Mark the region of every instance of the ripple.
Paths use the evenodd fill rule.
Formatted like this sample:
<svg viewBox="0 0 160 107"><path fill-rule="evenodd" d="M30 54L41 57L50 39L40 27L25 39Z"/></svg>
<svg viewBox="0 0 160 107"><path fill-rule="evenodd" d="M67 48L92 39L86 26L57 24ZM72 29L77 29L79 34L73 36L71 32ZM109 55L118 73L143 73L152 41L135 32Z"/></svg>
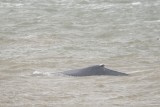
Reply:
<svg viewBox="0 0 160 107"><path fill-rule="evenodd" d="M135 2L131 3L132 5L136 6L137 5L141 5L143 3L139 2Z"/></svg>

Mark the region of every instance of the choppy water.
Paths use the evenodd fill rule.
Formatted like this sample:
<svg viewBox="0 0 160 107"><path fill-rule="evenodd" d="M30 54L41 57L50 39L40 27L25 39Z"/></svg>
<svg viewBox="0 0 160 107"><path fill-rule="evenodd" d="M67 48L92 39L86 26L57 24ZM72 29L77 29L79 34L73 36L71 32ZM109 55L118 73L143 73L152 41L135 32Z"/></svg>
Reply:
<svg viewBox="0 0 160 107"><path fill-rule="evenodd" d="M160 22L160 0L0 0L0 107L57 107L61 106L88 107L156 107L160 107ZM77 77L64 77L51 75L52 73L71 69L79 68L102 63L106 65L108 68L123 72L130 74L128 77L96 76L76 78Z"/></svg>

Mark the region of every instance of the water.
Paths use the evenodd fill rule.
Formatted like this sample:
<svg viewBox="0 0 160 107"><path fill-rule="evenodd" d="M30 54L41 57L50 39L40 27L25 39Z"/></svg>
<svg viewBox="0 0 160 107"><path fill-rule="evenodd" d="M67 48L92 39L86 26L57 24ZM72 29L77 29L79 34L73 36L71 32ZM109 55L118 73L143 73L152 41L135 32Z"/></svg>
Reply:
<svg viewBox="0 0 160 107"><path fill-rule="evenodd" d="M160 28L160 0L56 0L1 0L0 3L0 81L0 107L49 107L70 106L79 107L83 106L90 107L104 107L108 106L115 107L160 107L160 83ZM128 77L96 76L76 78L51 75L53 74L51 73L89 66L95 64L105 64L107 68L113 69L119 71L130 74Z"/></svg>

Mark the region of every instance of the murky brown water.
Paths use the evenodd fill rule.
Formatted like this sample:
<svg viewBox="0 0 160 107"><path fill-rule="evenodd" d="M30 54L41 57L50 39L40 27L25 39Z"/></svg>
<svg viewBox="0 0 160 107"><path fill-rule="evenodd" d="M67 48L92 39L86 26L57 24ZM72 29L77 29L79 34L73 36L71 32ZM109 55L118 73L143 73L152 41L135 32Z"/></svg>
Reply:
<svg viewBox="0 0 160 107"><path fill-rule="evenodd" d="M103 0L45 0L1 0L0 3L0 71L0 107L57 107L61 106L88 107L105 107L109 106L114 107L160 107L160 83L159 85L160 77L160 0L154 0ZM99 76L83 77L68 77L53 75L53 73L72 69L74 69L102 63L107 66L105 67L130 74L130 76L126 77Z"/></svg>

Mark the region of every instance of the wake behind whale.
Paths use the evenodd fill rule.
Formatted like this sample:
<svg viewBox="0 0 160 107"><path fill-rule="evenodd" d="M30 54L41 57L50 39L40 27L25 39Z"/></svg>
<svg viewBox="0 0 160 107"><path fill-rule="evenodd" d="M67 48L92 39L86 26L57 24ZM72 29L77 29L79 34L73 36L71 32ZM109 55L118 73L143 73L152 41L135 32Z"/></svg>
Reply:
<svg viewBox="0 0 160 107"><path fill-rule="evenodd" d="M99 65L96 65L84 68L72 70L70 70L62 72L61 73L65 75L74 76L95 76L102 75L117 76L127 76L128 74L120 72L119 72L105 68L105 65L103 64Z"/></svg>

